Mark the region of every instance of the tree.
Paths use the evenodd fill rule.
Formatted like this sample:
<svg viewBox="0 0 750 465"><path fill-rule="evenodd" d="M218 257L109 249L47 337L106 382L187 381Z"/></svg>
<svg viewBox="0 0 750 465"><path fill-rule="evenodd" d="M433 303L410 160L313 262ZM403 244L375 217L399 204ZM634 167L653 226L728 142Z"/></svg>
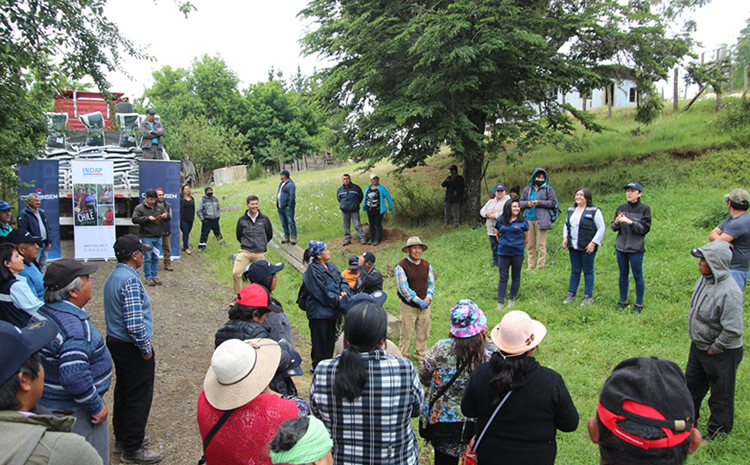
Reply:
<svg viewBox="0 0 750 465"><path fill-rule="evenodd" d="M750 18L746 20L746 27L741 30L734 50L733 57L734 61L732 82L734 89L743 89L745 82L744 78L746 67L750 67Z"/></svg>
<svg viewBox="0 0 750 465"><path fill-rule="evenodd" d="M344 134L354 159L371 161L388 158L402 168L425 164L444 141L452 148L452 156L463 163L469 211L480 209L482 168L488 156L503 151L510 160L539 143L560 141L574 130L573 116L590 129L599 129L586 114L557 101L558 91L600 88L612 81L598 67L604 63L626 63L644 83L662 77L689 49L690 41L688 31L669 38L665 24L689 7L704 4L705 0L654 1L578 0L458 0L451 2L416 0L407 2L366 0L355 2L312 0L300 15L315 21L318 27L304 38L306 54L316 53L337 63L319 73L318 95L328 111L345 114Z"/></svg>

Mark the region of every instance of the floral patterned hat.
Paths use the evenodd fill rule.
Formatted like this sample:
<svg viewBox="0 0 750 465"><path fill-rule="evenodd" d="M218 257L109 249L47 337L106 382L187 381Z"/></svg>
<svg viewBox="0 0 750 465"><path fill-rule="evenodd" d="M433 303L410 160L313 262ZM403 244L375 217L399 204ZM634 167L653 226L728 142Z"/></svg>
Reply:
<svg viewBox="0 0 750 465"><path fill-rule="evenodd" d="M468 338L480 333L486 329L487 325L487 320L483 311L471 300L467 299L462 299L451 310L451 323L450 334L457 338Z"/></svg>

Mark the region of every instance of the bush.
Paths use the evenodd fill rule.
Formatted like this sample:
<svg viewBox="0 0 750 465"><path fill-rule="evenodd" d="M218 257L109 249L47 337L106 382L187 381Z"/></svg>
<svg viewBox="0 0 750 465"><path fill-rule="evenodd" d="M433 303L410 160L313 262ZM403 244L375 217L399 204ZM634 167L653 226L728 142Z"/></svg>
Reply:
<svg viewBox="0 0 750 465"><path fill-rule="evenodd" d="M427 219L443 219L443 196L436 193L438 189L428 187L408 176L394 173L393 176L397 182L395 189L393 189L395 193L394 198L400 201L399 207L394 209L393 214L398 223L414 226L419 226L424 225Z"/></svg>
<svg viewBox="0 0 750 465"><path fill-rule="evenodd" d="M264 178L265 174L264 168L258 163L253 163L248 165L247 170L247 181Z"/></svg>
<svg viewBox="0 0 750 465"><path fill-rule="evenodd" d="M740 147L750 147L750 99L744 96L738 100L730 100L725 106L725 112L719 118L718 122L721 129L729 132L731 138L735 144Z"/></svg>

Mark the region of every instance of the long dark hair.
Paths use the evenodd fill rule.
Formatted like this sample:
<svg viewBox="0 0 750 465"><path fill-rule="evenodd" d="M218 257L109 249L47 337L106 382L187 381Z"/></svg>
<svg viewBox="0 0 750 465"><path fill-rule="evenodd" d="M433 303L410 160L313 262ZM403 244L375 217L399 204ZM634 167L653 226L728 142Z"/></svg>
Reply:
<svg viewBox="0 0 750 465"><path fill-rule="evenodd" d="M368 378L367 365L359 353L368 352L379 343L385 339L387 331L387 315L381 306L371 302L362 302L353 306L347 313L344 326L345 346L348 345L341 355L338 369L333 384L333 393L337 396L351 402L360 396L366 384Z"/></svg>
<svg viewBox="0 0 750 465"><path fill-rule="evenodd" d="M511 224L512 212L512 204L515 203L519 204L519 208L521 203L517 200L510 200L505 203L503 208L502 223L506 225ZM517 218L518 221L523 221L524 217L523 211L519 211Z"/></svg>
<svg viewBox="0 0 750 465"><path fill-rule="evenodd" d="M500 352L494 352L490 360L490 386L495 393L498 401L511 389L512 383L519 380L525 375L526 369L526 365L534 359L526 353L515 356L505 356Z"/></svg>
<svg viewBox="0 0 750 465"><path fill-rule="evenodd" d="M475 367L484 362L485 332L483 331L469 338L454 338L454 344L453 348L457 363L457 369L468 361L467 372L471 373Z"/></svg>
<svg viewBox="0 0 750 465"><path fill-rule="evenodd" d="M10 262L13 255L13 251L17 250L17 246L14 244L5 242L7 243L0 244L0 266L0 282L4 283L15 279L15 275L5 264L6 261Z"/></svg>
<svg viewBox="0 0 750 465"><path fill-rule="evenodd" d="M581 187L574 192L577 193L578 191L582 191L583 195L586 200L586 207L590 207L593 206L592 194L589 188ZM575 208L577 205L575 201L574 200L573 205Z"/></svg>

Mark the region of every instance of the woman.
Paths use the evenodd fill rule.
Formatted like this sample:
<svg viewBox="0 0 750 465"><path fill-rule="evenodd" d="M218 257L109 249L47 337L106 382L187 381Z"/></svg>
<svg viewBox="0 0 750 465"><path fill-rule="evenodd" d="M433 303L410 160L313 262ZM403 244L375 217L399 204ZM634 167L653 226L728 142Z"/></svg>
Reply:
<svg viewBox="0 0 750 465"><path fill-rule="evenodd" d="M183 246L182 249L187 255L191 255L191 252L189 244L189 236L192 229L196 212L195 209L195 202L188 184L184 184L181 189L180 204L180 229L182 233Z"/></svg>
<svg viewBox="0 0 750 465"><path fill-rule="evenodd" d="M471 374L477 366L488 361L495 348L486 338L487 318L472 300L460 300L451 310L451 324L449 337L438 341L427 353L419 374L422 384L429 387L422 406L421 423L427 427L430 439L434 447L435 465L451 464L456 465L474 431L474 423L466 419L461 412L460 405L462 396Z"/></svg>
<svg viewBox="0 0 750 465"><path fill-rule="evenodd" d="M511 198L506 195L506 189L504 184L501 182L494 187L494 193L490 199L485 204L480 211L480 215L486 219L486 226L492 253L492 263L494 267L498 267L497 242L495 224L498 218L502 216L505 203Z"/></svg>
<svg viewBox="0 0 750 465"><path fill-rule="evenodd" d="M387 189L383 186L379 184L379 178L377 174L373 173L369 175L371 183L365 191L362 210L367 212L369 225L369 237L367 243L375 246L379 245L383 238L383 230L382 223L384 215L386 211L386 203L388 211L393 211L393 201Z"/></svg>
<svg viewBox="0 0 750 465"><path fill-rule="evenodd" d="M521 211L519 201L512 200L505 203L503 214L496 222L495 226L498 245L497 249L499 274L497 301L497 310L503 310L510 268L512 268L512 281L508 298L508 307L512 306L520 288L520 278L524 257L524 250L528 242L528 235L529 227Z"/></svg>
<svg viewBox="0 0 750 465"><path fill-rule="evenodd" d="M336 320L347 302L342 299L348 299L350 289L348 284L334 264L329 262L330 254L326 242L311 240L303 256L303 262L309 265L303 276L303 282L309 294L305 306L310 329L312 346L311 351L312 366L313 371L321 360L332 358L336 337Z"/></svg>
<svg viewBox="0 0 750 465"><path fill-rule="evenodd" d="M87 188L86 191L85 203L86 205L86 210L94 213L93 217L96 217L97 209L97 199L95 193L91 188Z"/></svg>
<svg viewBox="0 0 750 465"><path fill-rule="evenodd" d="M355 465L399 464L416 465L419 457L417 440L412 428L410 419L418 415L423 392L414 367L409 360L387 355L382 347L385 342L387 329L387 314L375 301L365 301L356 302L348 311L344 326L346 351L333 359L322 361L316 368L310 390L310 405L312 412L324 422L334 441L333 457L336 464Z"/></svg>
<svg viewBox="0 0 750 465"><path fill-rule="evenodd" d="M571 265L571 272L568 293L562 304L568 304L575 301L576 295L580 280L581 270L584 275L584 296L580 306L585 306L593 304L594 274L594 262L597 250L601 243L606 227L601 210L593 205L591 191L587 188L582 188L575 192L575 204L568 208L562 243L562 248L568 248Z"/></svg>
<svg viewBox="0 0 750 465"><path fill-rule="evenodd" d="M4 264L0 268L0 319L19 327L25 327L30 319L43 304L26 282L26 278L18 275L24 268L23 258L18 252L16 245L11 243L2 243L0 247L0 261Z"/></svg>
<svg viewBox="0 0 750 465"><path fill-rule="evenodd" d="M636 293L636 301L631 314L640 314L643 310L643 302L645 290L645 280L643 274L643 261L645 250L645 236L650 231L651 223L651 212L649 206L641 202L642 190L641 184L637 182L632 182L624 186L627 202L619 206L615 213L615 218L611 224L612 230L618 233L615 244L619 275L620 300L615 311L623 311L631 305L628 299L629 276L631 268L635 283Z"/></svg>
<svg viewBox="0 0 750 465"><path fill-rule="evenodd" d="M479 366L472 375L462 399L461 408L464 415L477 418L477 437L487 427L485 435L476 448L479 463L483 465L554 465L556 453L556 431L571 432L577 428L579 416L562 377L554 371L539 364L532 356L535 349L544 338L547 330L543 324L530 318L524 311L512 311L507 313L491 333L491 338L499 350L493 354L489 362ZM497 415L488 426L488 422L497 409ZM506 402L498 409L501 401L507 396Z"/></svg>
<svg viewBox="0 0 750 465"><path fill-rule="evenodd" d="M333 443L325 426L320 420L313 416L307 416L288 420L280 426L278 432L270 444L270 455L272 463L277 464L302 465L308 464L317 465L333 465L332 447Z"/></svg>

